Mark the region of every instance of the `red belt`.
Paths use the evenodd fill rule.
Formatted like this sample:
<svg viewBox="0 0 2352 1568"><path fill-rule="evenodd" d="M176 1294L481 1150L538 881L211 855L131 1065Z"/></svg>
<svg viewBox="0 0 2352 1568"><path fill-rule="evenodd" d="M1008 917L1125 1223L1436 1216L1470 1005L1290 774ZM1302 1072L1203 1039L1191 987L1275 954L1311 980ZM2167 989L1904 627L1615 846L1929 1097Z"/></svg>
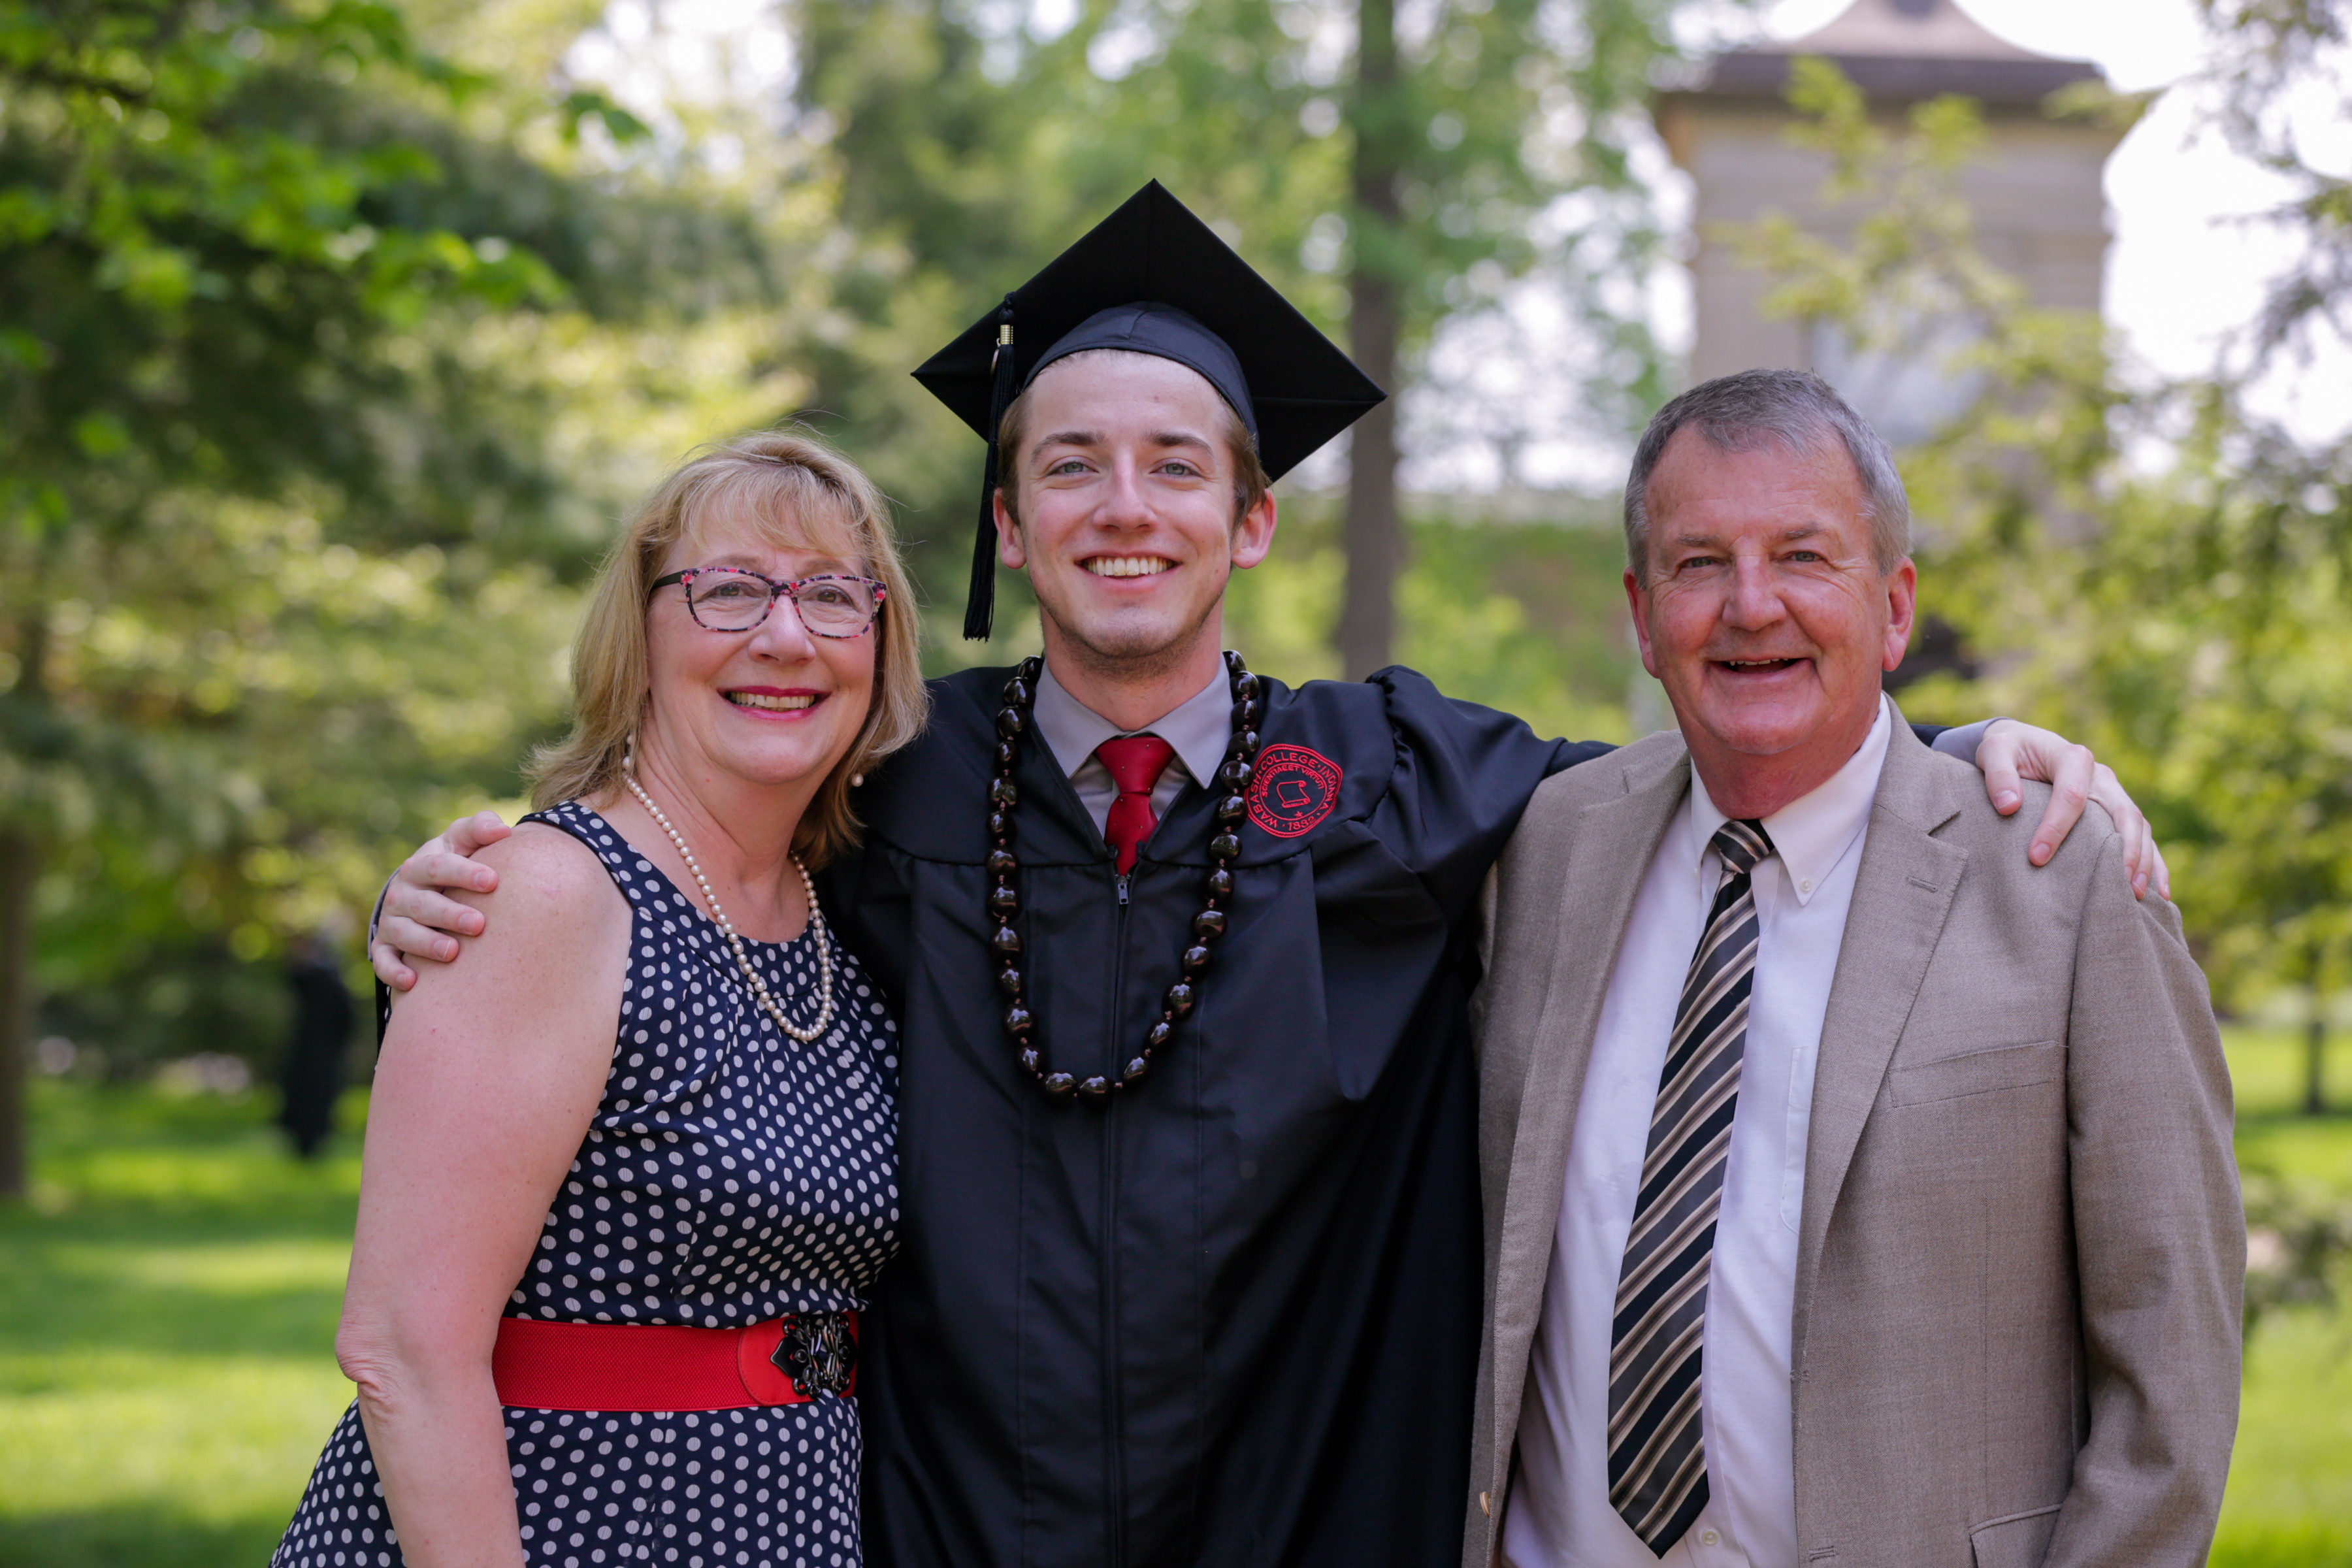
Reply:
<svg viewBox="0 0 2352 1568"><path fill-rule="evenodd" d="M856 1312L793 1314L739 1329L500 1319L491 1367L500 1403L509 1407L588 1411L679 1411L727 1409L809 1403L828 1394L855 1394Z"/></svg>

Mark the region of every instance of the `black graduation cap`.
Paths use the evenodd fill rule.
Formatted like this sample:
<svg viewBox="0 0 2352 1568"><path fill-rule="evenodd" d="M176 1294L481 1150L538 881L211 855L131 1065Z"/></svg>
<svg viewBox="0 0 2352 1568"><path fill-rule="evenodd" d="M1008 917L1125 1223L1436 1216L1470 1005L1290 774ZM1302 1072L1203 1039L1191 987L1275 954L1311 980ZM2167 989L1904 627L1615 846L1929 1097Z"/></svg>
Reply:
<svg viewBox="0 0 2352 1568"><path fill-rule="evenodd" d="M1000 467L995 438L1007 406L1043 366L1084 349L1118 348L1167 357L1199 372L1226 398L1257 442L1259 460L1270 478L1278 478L1386 397L1382 390L1163 186L1153 181L912 374L989 444L963 635L984 641L992 621L995 534L992 505Z"/></svg>

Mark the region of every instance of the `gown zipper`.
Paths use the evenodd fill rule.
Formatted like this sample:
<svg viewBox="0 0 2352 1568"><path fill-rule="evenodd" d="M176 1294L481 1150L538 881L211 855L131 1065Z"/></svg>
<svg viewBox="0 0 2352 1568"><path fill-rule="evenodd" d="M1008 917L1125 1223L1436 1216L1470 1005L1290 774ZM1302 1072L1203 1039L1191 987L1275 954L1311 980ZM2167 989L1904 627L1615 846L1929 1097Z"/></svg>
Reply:
<svg viewBox="0 0 2352 1568"><path fill-rule="evenodd" d="M1103 1230L1099 1279L1102 1343L1105 1370L1103 1426L1107 1518L1104 1568L1122 1568L1126 1559L1123 1370L1122 1341L1119 1331L1118 1259L1120 1216L1118 1170L1118 1096L1102 1110L1102 1152ZM1116 1072L1123 1007L1129 909L1129 876L1115 876L1116 902L1112 940L1113 961L1107 1027L1109 1070Z"/></svg>

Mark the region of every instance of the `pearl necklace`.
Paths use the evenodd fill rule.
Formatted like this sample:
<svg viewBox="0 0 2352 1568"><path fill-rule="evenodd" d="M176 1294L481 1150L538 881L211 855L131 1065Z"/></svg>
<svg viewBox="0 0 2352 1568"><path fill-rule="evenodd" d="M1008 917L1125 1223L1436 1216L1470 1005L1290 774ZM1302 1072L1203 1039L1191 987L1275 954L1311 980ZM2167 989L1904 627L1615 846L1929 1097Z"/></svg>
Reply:
<svg viewBox="0 0 2352 1568"><path fill-rule="evenodd" d="M834 966L825 926L811 875L795 853L790 857L806 889L810 929L814 935L820 969L821 1008L816 1022L805 1031L791 1023L748 957L745 947L681 833L639 784L634 773L634 757L625 757L623 778L630 791L668 836L708 900L712 920L727 941L756 1001L782 1033L804 1044L813 1044L826 1033L835 1016Z"/></svg>

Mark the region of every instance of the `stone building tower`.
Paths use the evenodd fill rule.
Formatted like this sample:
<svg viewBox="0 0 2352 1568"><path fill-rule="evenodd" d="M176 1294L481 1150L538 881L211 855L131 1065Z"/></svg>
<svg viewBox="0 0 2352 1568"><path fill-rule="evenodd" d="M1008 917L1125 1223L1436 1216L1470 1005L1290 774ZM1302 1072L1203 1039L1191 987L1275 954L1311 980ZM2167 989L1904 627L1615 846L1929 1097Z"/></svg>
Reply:
<svg viewBox="0 0 2352 1568"><path fill-rule="evenodd" d="M1794 55L1826 56L1864 91L1874 110L1893 120L1919 100L1954 92L1980 101L1989 144L1961 180L1987 258L2021 280L2037 305L2098 310L2107 228L2101 172L2120 133L2099 124L2052 119L2042 107L2051 92L2100 76L2095 65L2035 55L1996 37L1951 0L1857 0L1841 15L1807 37L1721 55L1692 87L1661 95L1657 120L1673 157L1696 180L1695 336L1691 382L1763 364L1812 368L1833 382L1898 445L1919 438L1964 403L1941 367L1954 346L1948 327L1923 330L1919 350L1905 358L1852 355L1840 334L1759 313L1767 281L1711 237L1717 225L1748 223L1776 210L1833 240L1842 240L1851 216L1823 210L1818 197L1826 161L1786 139L1794 114L1782 97Z"/></svg>

